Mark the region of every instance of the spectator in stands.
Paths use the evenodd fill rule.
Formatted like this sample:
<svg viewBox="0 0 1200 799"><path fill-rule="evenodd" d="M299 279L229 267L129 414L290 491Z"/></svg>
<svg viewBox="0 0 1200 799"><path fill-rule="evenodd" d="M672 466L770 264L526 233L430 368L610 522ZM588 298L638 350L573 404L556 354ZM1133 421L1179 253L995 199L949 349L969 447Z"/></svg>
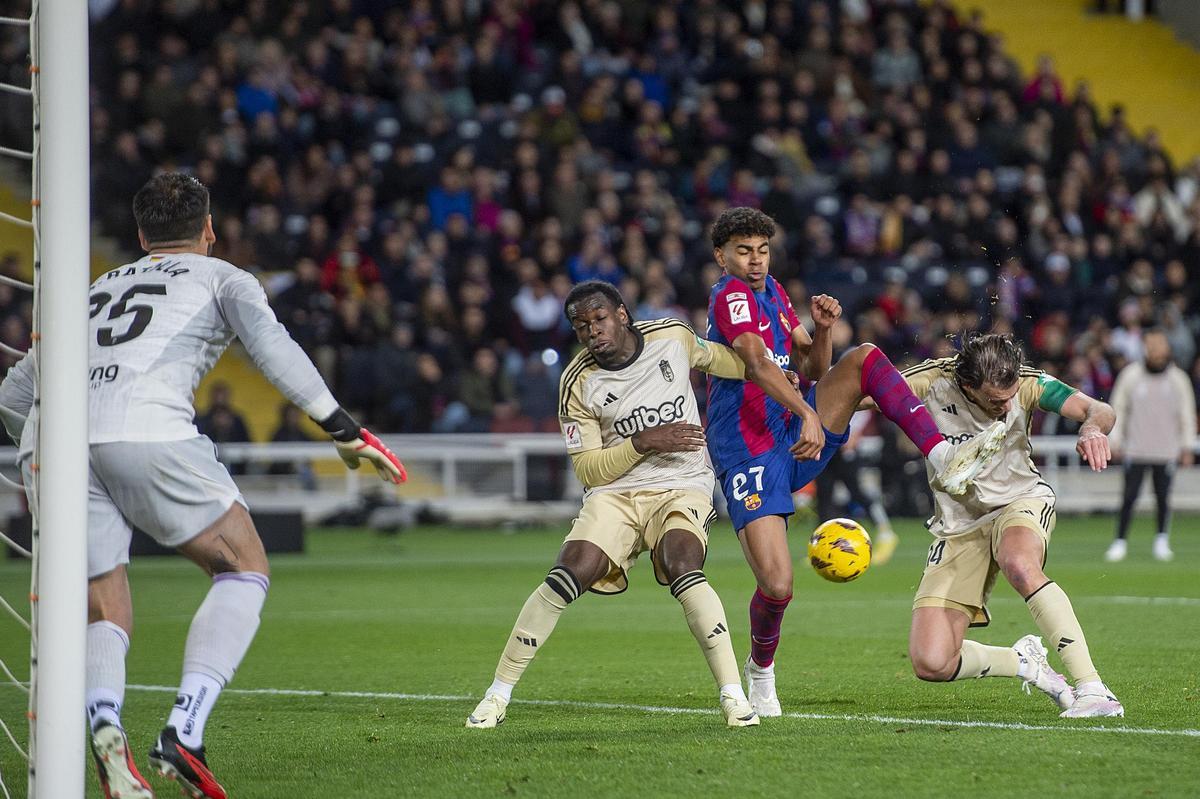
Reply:
<svg viewBox="0 0 1200 799"><path fill-rule="evenodd" d="M381 280L378 267L372 257L364 251L354 234L348 231L338 239L335 251L331 252L322 264L321 279L321 288L335 297L358 297L363 294L366 286Z"/></svg>
<svg viewBox="0 0 1200 799"><path fill-rule="evenodd" d="M196 415L195 424L200 434L208 437L215 444L251 442L250 433L243 417L234 408L231 402L232 392L230 386L223 381L215 381L210 388L208 407L204 413ZM231 474L240 475L246 473L246 464L241 461L226 464Z"/></svg>
<svg viewBox="0 0 1200 799"><path fill-rule="evenodd" d="M516 379L516 390L519 406L523 414L531 420L534 430L553 431L557 429L557 409L556 404L557 380L555 375L551 373L541 353L534 353L525 358L524 367Z"/></svg>
<svg viewBox="0 0 1200 799"><path fill-rule="evenodd" d="M302 426L303 415L299 408L286 401L280 407L279 420L277 426L270 439L273 443L294 442L308 442L317 440L305 432ZM310 462L282 461L270 465L268 472L273 475L287 475L296 474L303 489L307 491L315 491L317 487L316 478Z"/></svg>
<svg viewBox="0 0 1200 799"><path fill-rule="evenodd" d="M1164 331L1153 327L1143 335L1145 356L1143 361L1131 363L1120 372L1113 390L1112 404L1118 420L1115 439L1109 437L1114 456L1123 460L1125 485L1115 538L1104 556L1110 563L1126 558L1128 527L1146 470L1151 473L1157 508L1157 526L1152 551L1156 560L1167 561L1174 557L1169 543L1170 525L1170 491L1176 465L1191 466L1194 462L1193 449L1197 433L1196 400L1188 374L1173 363L1169 341Z"/></svg>
<svg viewBox="0 0 1200 799"><path fill-rule="evenodd" d="M208 407L204 413L196 416L195 423L200 433L209 437L216 444L252 441L244 419L232 405L232 390L228 383L221 381L215 381L210 388Z"/></svg>
<svg viewBox="0 0 1200 799"><path fill-rule="evenodd" d="M463 373L460 396L469 413L469 418L460 428L462 432L489 432L498 406L511 403L514 397L510 379L501 368L499 359L491 348L481 347L473 355L470 369Z"/></svg>

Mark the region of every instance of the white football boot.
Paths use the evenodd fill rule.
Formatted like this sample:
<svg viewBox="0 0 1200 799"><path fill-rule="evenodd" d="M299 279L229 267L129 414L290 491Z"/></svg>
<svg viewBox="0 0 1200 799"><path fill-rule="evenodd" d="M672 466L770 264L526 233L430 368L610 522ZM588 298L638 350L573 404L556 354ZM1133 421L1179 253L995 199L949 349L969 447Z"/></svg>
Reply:
<svg viewBox="0 0 1200 799"><path fill-rule="evenodd" d="M107 799L154 799L154 794L149 784L140 774L129 753L129 745L125 732L115 724L103 723L91 734L91 748L103 794Z"/></svg>
<svg viewBox="0 0 1200 799"><path fill-rule="evenodd" d="M503 723L506 717L506 707L510 702L497 694L492 693L485 696L469 716L465 723L466 728L481 729L495 728Z"/></svg>
<svg viewBox="0 0 1200 799"><path fill-rule="evenodd" d="M764 668L755 663L752 658L748 657L744 667L744 674L749 696L749 701L755 712L761 717L780 717L783 713L776 693L774 664Z"/></svg>
<svg viewBox="0 0 1200 799"><path fill-rule="evenodd" d="M1098 681L1080 684L1076 689L1074 703L1059 715L1064 718L1111 717L1124 717L1124 709L1122 705L1103 683Z"/></svg>
<svg viewBox="0 0 1200 799"><path fill-rule="evenodd" d="M743 727L756 726L760 724L759 716L744 695L736 696L723 691L720 695L720 707L728 727Z"/></svg>
<svg viewBox="0 0 1200 799"><path fill-rule="evenodd" d="M1153 557L1157 560L1163 562L1167 562L1172 560L1174 556L1169 544L1169 538L1167 534L1159 533L1154 538L1152 550Z"/></svg>
<svg viewBox="0 0 1200 799"><path fill-rule="evenodd" d="M999 420L990 425L977 435L967 441L955 446L941 471L936 473L933 483L949 494L957 496L964 494L972 484L975 478L1000 449L1008 430L1007 422Z"/></svg>
<svg viewBox="0 0 1200 799"><path fill-rule="evenodd" d="M1124 560L1127 554L1127 540L1119 538L1114 539L1106 551L1104 557L1107 562L1119 562Z"/></svg>
<svg viewBox="0 0 1200 799"><path fill-rule="evenodd" d="M1022 686L1026 692L1030 694L1030 686L1035 687L1050 697L1063 710L1070 708L1075 700L1074 690L1063 676L1052 669L1047 660L1047 650L1038 636L1030 634L1019 639L1012 647L1026 664L1026 675Z"/></svg>

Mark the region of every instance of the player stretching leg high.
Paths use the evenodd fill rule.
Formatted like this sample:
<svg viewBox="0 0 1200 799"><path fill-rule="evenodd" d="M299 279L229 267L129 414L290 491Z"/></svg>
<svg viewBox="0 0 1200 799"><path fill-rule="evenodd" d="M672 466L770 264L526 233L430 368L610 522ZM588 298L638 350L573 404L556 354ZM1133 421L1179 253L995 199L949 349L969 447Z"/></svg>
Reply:
<svg viewBox="0 0 1200 799"><path fill-rule="evenodd" d="M1021 346L1006 336L982 335L967 340L957 357L926 361L904 372L905 378L948 436L958 439L977 438L999 419L1007 425L1001 455L978 475L966 495L952 496L934 484L935 513L928 526L935 537L914 602L909 655L916 675L926 681L948 681L987 676L1019 677L1054 698L1064 717L1123 716L1123 707L1103 683L1092 661L1084 635L1066 593L1043 572L1048 543L1056 520L1054 492L1034 467L1028 431L1034 411L1052 412L1081 423L1077 451L1096 472L1105 468L1111 456L1107 436L1117 419L1112 408L1023 363ZM985 606L999 571L1025 600L1036 624L1075 681L1075 690L1047 664L1045 647L1036 635L1023 636L1012 648L987 646L963 638L968 626L985 626L990 618Z"/></svg>
<svg viewBox="0 0 1200 799"><path fill-rule="evenodd" d="M714 479L705 451L705 440L688 372L693 368L734 379L743 375L742 363L728 348L700 340L686 324L670 319L633 323L619 293L608 283L590 281L577 285L565 299L565 311L584 350L567 365L560 382L559 411L563 434L575 473L586 488L583 504L553 568L523 606L503 652L492 684L465 723L469 728L491 728L503 723L513 688L554 629L562 612L588 589L601 594L618 594L627 587L626 573L643 551L650 551L655 576L682 605L686 622L701 648L716 681L721 711L730 727L752 726L760 723L743 690L723 606L703 573L708 527L715 516L712 506Z"/></svg>
<svg viewBox="0 0 1200 799"><path fill-rule="evenodd" d="M732 208L720 214L711 233L715 260L726 272L710 294L708 338L731 346L746 364L746 381L709 377L708 443L744 554L759 584L750 604L751 652L745 667L751 703L762 717L782 715L775 689L774 659L785 609L792 598L792 561L786 540L787 518L794 510L792 493L812 480L846 439L849 420L864 397L873 398L884 416L896 422L932 464L939 487L960 495L1000 445L1005 427L999 422L977 437L955 448L943 438L932 418L882 351L868 343L850 350L832 367L831 327L841 315L840 303L825 294L811 298L811 310L816 330L810 339L781 286L769 275L770 245L776 227L768 215L751 208ZM780 368L794 368L814 383L801 397Z"/></svg>
<svg viewBox="0 0 1200 799"><path fill-rule="evenodd" d="M150 180L134 197L133 208L145 257L102 275L91 287L89 426L88 603L86 700L94 755L104 796L144 799L153 795L130 756L120 716L125 690L125 661L132 621L132 604L126 570L133 526L195 561L212 579L211 588L192 620L184 651L182 680L174 707L150 755L152 767L178 782L188 796L222 799L227 795L207 766L202 737L208 715L252 643L269 585L266 554L241 495L206 437L198 434L193 422L193 390L235 336L240 340L263 373L292 401L323 426L350 469L367 460L386 481L402 482L406 475L399 460L337 404L315 367L274 316L259 281L233 265L207 256L215 240L206 187L184 174L162 174ZM36 428L31 357L11 369L0 388L5 423L12 432L29 416L20 444L27 486Z"/></svg>

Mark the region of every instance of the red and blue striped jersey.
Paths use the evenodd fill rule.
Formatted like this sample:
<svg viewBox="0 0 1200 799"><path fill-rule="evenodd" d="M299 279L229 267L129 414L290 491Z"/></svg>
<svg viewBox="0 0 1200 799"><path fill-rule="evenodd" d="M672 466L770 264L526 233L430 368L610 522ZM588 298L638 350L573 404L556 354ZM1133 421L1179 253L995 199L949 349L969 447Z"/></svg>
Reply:
<svg viewBox="0 0 1200 799"><path fill-rule="evenodd" d="M718 474L733 466L767 451L784 438L792 413L770 397L754 382L708 376L707 385L708 395L706 439ZM755 292L741 280L726 273L710 292L707 334L709 340L730 346L740 334L749 333L761 336L772 359L783 369L790 369L791 333L800 322L787 295L777 281L768 274L763 291Z"/></svg>

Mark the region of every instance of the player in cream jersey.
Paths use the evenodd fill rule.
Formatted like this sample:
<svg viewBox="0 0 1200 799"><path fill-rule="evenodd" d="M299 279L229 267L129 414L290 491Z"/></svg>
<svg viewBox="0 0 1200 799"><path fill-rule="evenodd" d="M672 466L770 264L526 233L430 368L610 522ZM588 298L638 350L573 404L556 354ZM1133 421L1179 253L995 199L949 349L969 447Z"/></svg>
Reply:
<svg viewBox="0 0 1200 799"><path fill-rule="evenodd" d="M741 361L729 348L699 339L687 325L672 319L633 323L618 291L607 283L591 281L577 285L565 299L565 312L585 350L569 363L560 380L559 411L561 428L574 471L586 489L582 508L559 553L557 563L523 606L497 666L494 681L466 722L468 728L494 728L504 721L513 688L568 606L586 590L604 594L621 593L627 586L627 573L641 553L650 550L655 576L682 605L687 624L703 651L718 687L719 703L728 727L754 726L760 723L743 690L723 607L703 571L715 484L690 380L691 368L735 379L745 374Z"/></svg>
<svg viewBox="0 0 1200 799"><path fill-rule="evenodd" d="M1095 472L1104 469L1111 457L1107 437L1116 420L1112 408L1041 372L1024 366L1021 346L1008 337L994 334L969 337L956 357L924 362L903 372L915 395L920 397L949 441L971 439L998 419L1006 421L1007 433L1000 454L977 475L973 486L959 498L935 489L936 512L928 524L935 537L914 601L909 654L917 677L933 682L988 676L1018 677L1054 698L1064 717L1121 716L1124 709L1100 679L1079 623L1066 593L1043 572L1048 544L1055 522L1054 493L1035 468L1029 436L1031 417L1038 410L1055 413L1081 423L1077 450ZM999 572L1024 598L1035 622L1059 655L1076 686L1072 686L1049 666L1041 638L1025 635L1012 648L987 646L964 638L968 626L985 626L989 620L986 604Z"/></svg>
<svg viewBox="0 0 1200 799"><path fill-rule="evenodd" d="M680 422L698 426L702 424L690 378L690 369L739 372L738 365L729 359L730 350L698 338L687 324L671 319L632 323L640 342L628 366L621 368L602 367L586 349L569 363L562 378L559 412L568 454L619 446L647 429ZM585 483L585 495L594 492L622 492L650 488L688 490L711 494L716 484L707 448L696 451L656 452L641 458L628 470L610 482Z"/></svg>
<svg viewBox="0 0 1200 799"><path fill-rule="evenodd" d="M203 738L207 717L253 641L270 582L266 554L240 492L216 457L213 445L193 425L193 390L236 336L265 376L330 434L342 459L353 469L366 460L386 480L397 483L406 479L402 464L384 445L337 404L315 367L275 317L256 278L232 265L207 255L215 241L207 189L191 176L168 172L152 178L134 197L133 209L146 257L102 275L90 289L89 366L88 604L86 701L93 753L104 796L150 799L152 791L134 764L120 717L125 691L125 661L134 611L125 567L134 526L197 563L213 581L193 619L185 645L181 685L166 724L150 754L150 763L162 774L178 781L189 796L224 799L227 795L208 767ZM31 487L32 454L37 435L36 364L29 355L9 371L0 387L0 417L9 433L20 438L22 471Z"/></svg>
<svg viewBox="0 0 1200 799"><path fill-rule="evenodd" d="M1000 451L976 476L973 490L959 496L951 495L931 484L935 502L935 513L928 523L929 531L938 537L948 537L969 532L993 520L1010 504L1018 499L1039 500L1052 509L1055 498L1054 491L1035 468L1029 434L1033 413L1037 410L1060 412L1063 403L1074 391L1052 377L1032 368L1022 367L1019 374L1019 388L1003 419L1007 428ZM902 373L916 395L922 399L948 441L957 443L971 439L997 421L964 393L955 376L956 357L928 361ZM927 474L932 478L932 469L927 464Z"/></svg>

